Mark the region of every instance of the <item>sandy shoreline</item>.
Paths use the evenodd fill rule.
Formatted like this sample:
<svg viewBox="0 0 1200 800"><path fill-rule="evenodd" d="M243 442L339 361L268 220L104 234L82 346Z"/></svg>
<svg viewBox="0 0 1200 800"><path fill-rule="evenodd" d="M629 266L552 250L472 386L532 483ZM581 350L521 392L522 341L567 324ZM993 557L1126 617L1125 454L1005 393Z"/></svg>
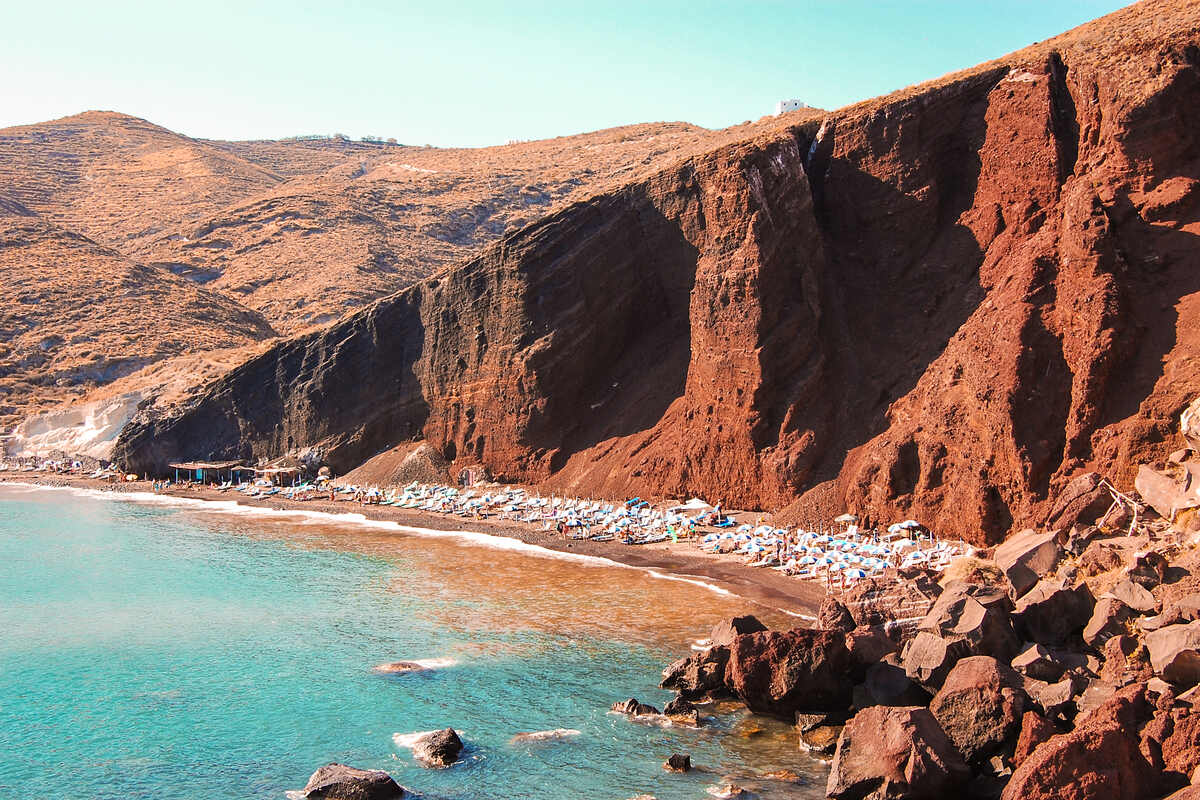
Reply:
<svg viewBox="0 0 1200 800"><path fill-rule="evenodd" d="M760 605L792 614L813 618L824 594L823 587L764 568L753 568L731 559L702 552L688 542L630 546L614 542L564 539L553 531L543 531L533 525L497 520L477 520L385 506L326 500L293 501L278 496L262 499L248 497L236 492L184 485L169 488L158 495L206 501L235 502L247 507L340 514L360 514L367 519L441 531L461 531L508 537L551 550L606 559L630 566L656 571L670 576L700 580ZM111 482L75 476L32 472L0 476L0 483L23 483L124 493L153 493L151 482L141 481L115 484Z"/></svg>

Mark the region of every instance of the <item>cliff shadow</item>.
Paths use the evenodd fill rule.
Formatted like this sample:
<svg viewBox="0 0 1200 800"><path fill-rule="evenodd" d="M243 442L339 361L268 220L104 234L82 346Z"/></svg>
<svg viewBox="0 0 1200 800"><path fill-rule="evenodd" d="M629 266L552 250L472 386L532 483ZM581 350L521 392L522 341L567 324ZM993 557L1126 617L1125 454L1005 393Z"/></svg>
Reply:
<svg viewBox="0 0 1200 800"><path fill-rule="evenodd" d="M675 400L684 394L691 353L690 301L699 253L685 235L680 221L666 216L647 195L643 186L603 200L587 211L586 233L561 253L551 254L550 264L528 288L526 310L534 329L553 330L552 345L530 364L546 396L545 409L530 420L522 442L535 451L552 452L550 470L557 473L571 456L612 438L623 437L655 427Z"/></svg>

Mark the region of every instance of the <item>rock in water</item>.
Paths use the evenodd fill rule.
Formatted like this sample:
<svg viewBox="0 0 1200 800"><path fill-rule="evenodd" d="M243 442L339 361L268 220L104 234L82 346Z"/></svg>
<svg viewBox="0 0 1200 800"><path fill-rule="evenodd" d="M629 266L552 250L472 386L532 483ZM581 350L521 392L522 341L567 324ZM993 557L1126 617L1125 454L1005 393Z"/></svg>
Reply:
<svg viewBox="0 0 1200 800"><path fill-rule="evenodd" d="M679 660L668 666L663 672L663 679L659 687L678 691L683 698L694 699L727 695L726 678L726 670L730 652L728 646L715 646L709 649Z"/></svg>
<svg viewBox="0 0 1200 800"><path fill-rule="evenodd" d="M829 711L844 710L852 699L852 662L842 632L797 629L786 632L770 631L740 636L731 645L726 677L727 687L753 711L792 721L797 711Z"/></svg>
<svg viewBox="0 0 1200 800"><path fill-rule="evenodd" d="M397 661L376 665L373 669L374 672L389 674L404 674L424 671L426 668L420 664L408 661Z"/></svg>
<svg viewBox="0 0 1200 800"><path fill-rule="evenodd" d="M670 756L663 766L667 771L683 773L690 771L691 767L690 755L677 753Z"/></svg>
<svg viewBox="0 0 1200 800"><path fill-rule="evenodd" d="M310 800L398 800L405 796L405 790L396 783L387 772L380 770L364 770L337 763L332 763L317 769L310 778L303 790L304 797Z"/></svg>
<svg viewBox="0 0 1200 800"><path fill-rule="evenodd" d="M417 739L413 744L413 750L414 758L424 766L436 768L442 768L450 766L456 762L464 746L458 734L451 727L443 730L431 732Z"/></svg>
<svg viewBox="0 0 1200 800"><path fill-rule="evenodd" d="M838 742L826 788L827 796L836 800L849 800L905 798L957 798L970 777L970 770L928 709L917 707L891 707L875 706L858 712L846 725Z"/></svg>
<svg viewBox="0 0 1200 800"><path fill-rule="evenodd" d="M609 710L631 716L645 716L660 715L661 713L657 708L640 702L634 698L631 698L626 701L614 703Z"/></svg>

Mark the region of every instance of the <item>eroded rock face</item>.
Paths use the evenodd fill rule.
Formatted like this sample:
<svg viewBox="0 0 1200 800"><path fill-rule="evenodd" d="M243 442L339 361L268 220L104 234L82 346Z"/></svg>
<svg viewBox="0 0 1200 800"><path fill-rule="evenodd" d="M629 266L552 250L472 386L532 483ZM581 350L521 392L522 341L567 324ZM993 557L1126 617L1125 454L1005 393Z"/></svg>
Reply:
<svg viewBox="0 0 1200 800"><path fill-rule="evenodd" d="M1073 731L1050 738L1032 751L1015 770L1002 795L1003 800L1136 800L1158 796L1162 778L1155 764L1145 756L1140 748L1139 729L1150 717L1152 710L1146 698L1144 687L1130 687L1119 692L1081 721Z"/></svg>
<svg viewBox="0 0 1200 800"><path fill-rule="evenodd" d="M842 632L798 629L785 632L770 631L738 636L731 646L726 678L727 687L753 711L791 720L797 711L836 711L846 709L851 699L853 684L851 679L852 663Z"/></svg>
<svg viewBox="0 0 1200 800"><path fill-rule="evenodd" d="M399 800L405 796L405 790L396 783L387 772L380 770L364 770L337 763L332 763L318 769L310 778L303 790L304 797L310 800Z"/></svg>
<svg viewBox="0 0 1200 800"><path fill-rule="evenodd" d="M1178 414L1200 382L1194 279L1200 260L1190 232L1200 217L1191 164L1200 136L1200 70L1189 56L1197 12L1190 2L1159 0L980 68L831 115L819 148L816 119L705 153L562 210L505 237L480 255L323 330L282 342L172 408L138 414L121 435L115 458L133 472L158 472L176 458L269 458L290 450L321 452L338 473L397 442L421 437L452 460L482 464L499 478L611 497L633 494L722 497L731 506L777 508L798 500L811 515L854 511L879 519L919 518L940 533L992 545L1016 526L1044 522L1057 492L1081 471L1096 471L1128 486L1131 468L1178 431Z"/></svg>
<svg viewBox="0 0 1200 800"><path fill-rule="evenodd" d="M836 800L858 800L862 798L937 798L957 796L970 777L969 769L928 709L917 707L893 707L875 706L858 712L846 725L838 742L827 785L827 796Z"/></svg>

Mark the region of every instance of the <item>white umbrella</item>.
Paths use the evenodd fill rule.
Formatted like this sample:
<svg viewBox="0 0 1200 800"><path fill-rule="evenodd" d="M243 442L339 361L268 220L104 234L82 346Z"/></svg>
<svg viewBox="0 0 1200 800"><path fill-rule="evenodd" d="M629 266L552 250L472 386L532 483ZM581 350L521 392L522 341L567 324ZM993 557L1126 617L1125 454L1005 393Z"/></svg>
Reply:
<svg viewBox="0 0 1200 800"><path fill-rule="evenodd" d="M858 517L853 514L846 513L839 516L834 519L834 522L841 523L855 523L858 521Z"/></svg>

